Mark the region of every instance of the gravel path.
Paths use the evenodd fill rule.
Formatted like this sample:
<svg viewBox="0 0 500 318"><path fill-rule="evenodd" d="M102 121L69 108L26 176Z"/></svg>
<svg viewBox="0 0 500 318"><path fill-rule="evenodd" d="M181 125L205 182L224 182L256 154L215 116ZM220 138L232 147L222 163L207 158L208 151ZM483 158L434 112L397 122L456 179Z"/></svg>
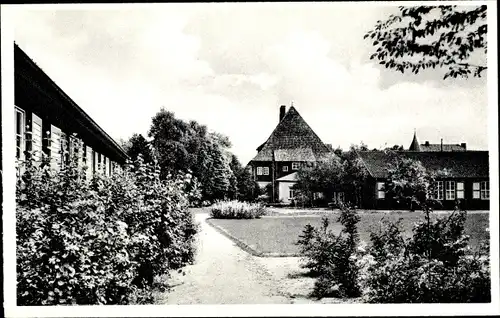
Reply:
<svg viewBox="0 0 500 318"><path fill-rule="evenodd" d="M172 279L173 289L166 293L163 302L167 304L280 304L293 303L293 301L279 292L279 281L267 271L264 265L253 256L242 250L230 240L218 232L204 221L209 214L201 213L195 215L196 219L200 224L201 230L198 236L198 252L194 265L190 265L185 268L185 276L176 274Z"/></svg>

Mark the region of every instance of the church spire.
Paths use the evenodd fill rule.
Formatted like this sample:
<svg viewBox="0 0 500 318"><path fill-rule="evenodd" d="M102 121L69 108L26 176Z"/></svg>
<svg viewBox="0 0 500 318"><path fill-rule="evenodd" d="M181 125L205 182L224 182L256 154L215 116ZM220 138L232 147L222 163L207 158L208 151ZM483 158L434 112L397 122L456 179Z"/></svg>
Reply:
<svg viewBox="0 0 500 318"><path fill-rule="evenodd" d="M414 129L414 134L412 142L409 148L409 151L421 151L419 142L418 141L416 134L416 129Z"/></svg>

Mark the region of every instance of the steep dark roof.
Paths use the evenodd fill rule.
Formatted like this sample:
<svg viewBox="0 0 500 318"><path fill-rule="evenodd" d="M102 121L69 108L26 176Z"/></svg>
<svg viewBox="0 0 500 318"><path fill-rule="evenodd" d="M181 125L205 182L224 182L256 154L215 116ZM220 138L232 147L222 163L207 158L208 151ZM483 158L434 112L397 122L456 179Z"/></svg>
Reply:
<svg viewBox="0 0 500 318"><path fill-rule="evenodd" d="M462 178L472 178L474 177L485 178L489 176L489 162L488 151L474 151L452 152L411 152L405 151L393 152L393 155L382 151L359 151L358 155L362 160L369 174L375 178L387 178L388 174L387 170L395 160L393 156L403 158L411 158L420 161L425 168L430 171L437 172L446 168L449 177Z"/></svg>
<svg viewBox="0 0 500 318"><path fill-rule="evenodd" d="M257 148L258 154L253 159L253 161L271 161L275 154L275 160L284 161L313 161L327 153L332 152L321 140L305 121L295 108L292 105L288 111L265 142Z"/></svg>
<svg viewBox="0 0 500 318"><path fill-rule="evenodd" d="M462 145L458 144L421 144L420 147L420 151L429 152L436 152L443 151L447 152L462 151L466 151L466 150Z"/></svg>
<svg viewBox="0 0 500 318"><path fill-rule="evenodd" d="M416 134L416 132L415 131L412 142L409 148L409 151L421 151L421 149L418 142Z"/></svg>

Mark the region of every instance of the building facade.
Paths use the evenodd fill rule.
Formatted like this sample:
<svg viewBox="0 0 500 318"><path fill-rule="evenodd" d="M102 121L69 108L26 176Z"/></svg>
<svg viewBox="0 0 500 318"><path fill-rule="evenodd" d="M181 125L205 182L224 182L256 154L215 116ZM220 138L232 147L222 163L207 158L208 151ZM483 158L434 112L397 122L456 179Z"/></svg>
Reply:
<svg viewBox="0 0 500 318"><path fill-rule="evenodd" d="M293 188L297 181L297 172L301 166L313 166L317 161L321 160L332 153L331 147L323 143L321 140L305 121L293 105L286 112L286 106L282 105L280 108L278 124L267 140L257 148L257 154L249 163L254 180L258 183L261 188L271 187L271 202L291 203L295 200L296 192Z"/></svg>
<svg viewBox="0 0 500 318"><path fill-rule="evenodd" d="M442 138L440 144L432 144L426 141L422 144L419 143L417 137L416 132L415 132L411 143L409 147L408 151L434 152L452 152L467 151L466 143L454 144L444 144Z"/></svg>
<svg viewBox="0 0 500 318"><path fill-rule="evenodd" d="M42 161L42 153L50 158L52 168L57 170L64 166L71 152L77 153L80 162L88 167L87 171L88 177L95 173L112 174L116 166L124 163L127 158L125 151L57 85L52 81L18 45L14 43L14 57L15 89L14 102L16 138L16 160L23 161L28 152L33 154L35 162Z"/></svg>
<svg viewBox="0 0 500 318"><path fill-rule="evenodd" d="M436 193L431 195L441 203L436 209L453 210L458 203L460 207L469 210L488 210L490 194L489 175L489 161L488 151L462 151L458 152L448 151L439 152L433 151L401 151L389 153L382 151L359 151L358 155L366 168L368 176L363 188L362 199L362 207L368 209L404 209L408 208L390 197L385 188L388 180L388 170L397 158L408 158L418 161L431 173L446 172L436 179Z"/></svg>

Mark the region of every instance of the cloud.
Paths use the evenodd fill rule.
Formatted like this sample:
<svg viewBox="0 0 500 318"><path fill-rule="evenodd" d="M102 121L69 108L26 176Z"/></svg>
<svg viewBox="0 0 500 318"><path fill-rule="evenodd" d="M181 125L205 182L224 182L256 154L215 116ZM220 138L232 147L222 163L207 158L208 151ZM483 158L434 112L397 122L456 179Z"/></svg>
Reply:
<svg viewBox="0 0 500 318"><path fill-rule="evenodd" d="M368 60L370 46L361 38L368 28L387 14L387 9L375 8L361 12L355 6L311 5L217 5L168 6L149 7L145 9L97 11L24 10L17 28L16 39L23 49L93 118L114 138L126 138L137 132L147 134L151 118L162 107L172 111L180 118L196 120L214 130L228 135L233 143L233 150L244 164L256 154L255 148L265 141L278 122L279 105L293 102L299 112L325 142L346 148L351 144L363 141L371 147L398 144L408 147L415 127L421 140L439 142L440 137L451 142L468 142L471 148L487 148L487 99L484 81L449 81L444 84L439 73L422 77L403 75L379 67ZM351 19L357 11L359 20Z"/></svg>

